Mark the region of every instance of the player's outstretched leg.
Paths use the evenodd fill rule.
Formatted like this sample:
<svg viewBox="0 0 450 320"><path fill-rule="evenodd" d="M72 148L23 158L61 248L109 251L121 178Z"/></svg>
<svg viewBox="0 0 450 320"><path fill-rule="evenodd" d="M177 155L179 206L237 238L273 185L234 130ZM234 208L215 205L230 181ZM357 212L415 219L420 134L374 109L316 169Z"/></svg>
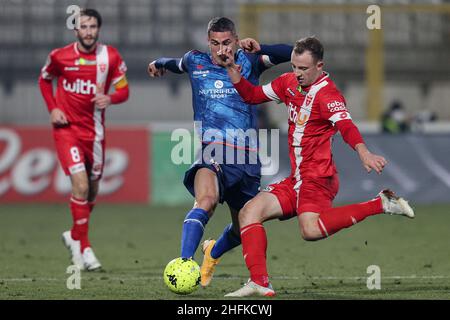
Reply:
<svg viewBox="0 0 450 320"><path fill-rule="evenodd" d="M380 192L374 199L366 202L339 207L331 208L325 210L319 214L308 213L299 215L299 219L301 227L302 235L305 240L318 240L322 238L327 237L339 231L344 228L348 228L372 215L384 214L399 215L414 218L414 212L405 199L397 196L391 190L385 189ZM317 223L308 223L308 218L315 222L317 218Z"/></svg>

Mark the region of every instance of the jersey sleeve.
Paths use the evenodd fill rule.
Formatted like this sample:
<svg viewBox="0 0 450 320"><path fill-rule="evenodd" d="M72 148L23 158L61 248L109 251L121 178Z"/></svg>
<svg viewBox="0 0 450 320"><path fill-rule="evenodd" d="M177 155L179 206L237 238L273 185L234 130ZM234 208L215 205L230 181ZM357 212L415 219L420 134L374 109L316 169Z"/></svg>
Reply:
<svg viewBox="0 0 450 320"><path fill-rule="evenodd" d="M261 72L273 66L286 62L290 61L293 48L292 46L283 44L269 45L265 45L261 44L261 49L259 53L259 68Z"/></svg>
<svg viewBox="0 0 450 320"><path fill-rule="evenodd" d="M284 93L286 89L286 84L285 86L287 74L283 74L283 75L275 79L271 82L267 84L262 86L262 89L264 93L269 99L278 103L285 102L286 102L285 94Z"/></svg>
<svg viewBox="0 0 450 320"><path fill-rule="evenodd" d="M360 143L365 143L358 129L354 124L347 108L345 99L340 92L336 90L329 91L331 92L326 92L319 96L320 102L320 111L322 118L331 121L336 127L341 134L345 142L355 149L356 145Z"/></svg>
<svg viewBox="0 0 450 320"><path fill-rule="evenodd" d="M347 110L345 98L336 90L334 90L329 92L325 92L320 95L320 113L322 118L331 121L333 125L342 120L352 120L351 116L348 110Z"/></svg>
<svg viewBox="0 0 450 320"><path fill-rule="evenodd" d="M116 62L113 70L112 71L112 85L115 85L123 79L126 75L127 68L126 64L119 53L115 50L116 58Z"/></svg>
<svg viewBox="0 0 450 320"><path fill-rule="evenodd" d="M60 73L56 57L56 50L53 50L47 57L46 63L45 64L41 70L41 77L46 80L51 80L60 75Z"/></svg>

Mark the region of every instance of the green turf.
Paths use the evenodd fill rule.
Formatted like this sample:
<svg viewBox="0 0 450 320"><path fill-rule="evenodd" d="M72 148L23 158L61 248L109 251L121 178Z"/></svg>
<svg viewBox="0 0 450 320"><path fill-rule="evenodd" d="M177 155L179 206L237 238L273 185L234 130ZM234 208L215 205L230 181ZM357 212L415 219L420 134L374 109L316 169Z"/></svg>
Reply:
<svg viewBox="0 0 450 320"><path fill-rule="evenodd" d="M162 280L162 272L166 263L178 255L182 220L188 207L174 208L98 204L91 220L91 241L97 255L104 267L104 272L82 273L81 290L69 290L66 286L68 261L69 256L60 239L61 232L69 228L71 221L67 206L33 205L0 205L0 299L223 299L224 294L240 287L249 275L243 261L240 247L227 254L219 265L212 285L205 290L201 289L188 296L177 296L167 289ZM402 217L380 216L370 217L356 226L342 231L328 239L309 243L300 239L296 220L283 222L273 221L265 224L269 240L268 253L268 266L273 285L278 295L275 299L450 299L450 271L449 244L450 206L416 206L416 219L412 220ZM216 237L229 220L228 214L221 206L207 226L205 237ZM378 265L381 269L381 290L368 290L366 284L368 265ZM201 253L197 252L198 262L202 257Z"/></svg>

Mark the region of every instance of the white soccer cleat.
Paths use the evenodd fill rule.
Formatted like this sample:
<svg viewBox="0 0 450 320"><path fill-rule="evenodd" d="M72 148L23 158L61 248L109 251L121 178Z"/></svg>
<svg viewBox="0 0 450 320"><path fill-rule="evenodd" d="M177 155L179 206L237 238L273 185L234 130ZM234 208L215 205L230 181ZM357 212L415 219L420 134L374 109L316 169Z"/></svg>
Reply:
<svg viewBox="0 0 450 320"><path fill-rule="evenodd" d="M89 271L93 271L97 270L101 268L101 264L100 263L96 257L93 251L90 247L86 247L82 255L84 262L84 267Z"/></svg>
<svg viewBox="0 0 450 320"><path fill-rule="evenodd" d="M84 262L80 247L80 241L72 239L71 233L70 229L69 231L65 231L62 235L62 239L64 244L69 250L71 254L71 260L73 265L77 266L80 270L84 270Z"/></svg>
<svg viewBox="0 0 450 320"><path fill-rule="evenodd" d="M406 216L414 219L415 215L413 210L406 200L400 197L396 196L393 190L385 189L378 194L382 201L383 209L385 213L393 215L401 215Z"/></svg>
<svg viewBox="0 0 450 320"><path fill-rule="evenodd" d="M261 286L250 280L243 286L243 287L238 290L231 293L226 294L225 297L242 297L259 296L272 297L276 295L276 294L271 285L270 283L268 287L265 287Z"/></svg>

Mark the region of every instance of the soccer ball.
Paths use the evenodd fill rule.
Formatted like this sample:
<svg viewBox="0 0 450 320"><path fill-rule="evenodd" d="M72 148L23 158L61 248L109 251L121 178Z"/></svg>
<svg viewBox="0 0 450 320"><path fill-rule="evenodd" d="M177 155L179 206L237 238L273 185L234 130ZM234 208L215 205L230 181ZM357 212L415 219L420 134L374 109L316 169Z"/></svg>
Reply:
<svg viewBox="0 0 450 320"><path fill-rule="evenodd" d="M201 279L200 272L200 267L194 260L180 257L172 260L167 265L164 271L163 277L165 283L171 291L177 294L189 294L195 291L198 287Z"/></svg>

